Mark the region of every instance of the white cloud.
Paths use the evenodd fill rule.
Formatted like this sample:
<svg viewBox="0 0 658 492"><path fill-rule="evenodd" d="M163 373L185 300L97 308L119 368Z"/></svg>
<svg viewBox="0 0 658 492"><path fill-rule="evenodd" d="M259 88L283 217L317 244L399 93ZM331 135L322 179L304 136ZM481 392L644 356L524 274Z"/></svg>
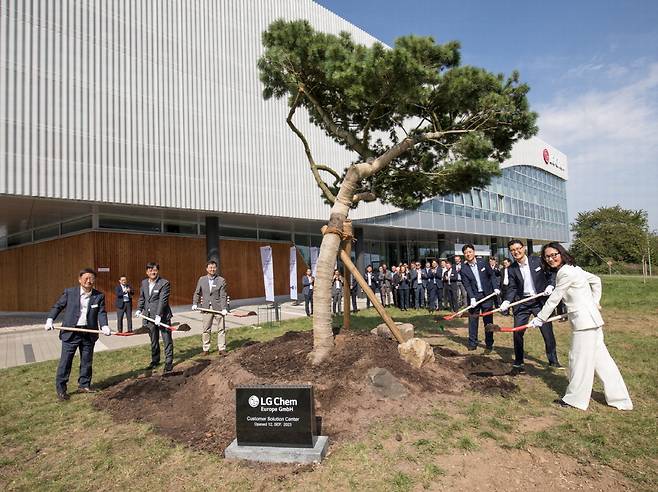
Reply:
<svg viewBox="0 0 658 492"><path fill-rule="evenodd" d="M566 153L569 160L569 189L570 213L572 217L579 211L616 203L627 208L641 208L648 210L651 227L658 227L657 169L658 165L658 62L648 63L635 61L623 66L599 64L580 69L581 74L587 70L600 72L601 76L610 71L625 75L615 86L607 90L598 89L580 92L578 85L565 88L549 103L538 106L540 137Z"/></svg>

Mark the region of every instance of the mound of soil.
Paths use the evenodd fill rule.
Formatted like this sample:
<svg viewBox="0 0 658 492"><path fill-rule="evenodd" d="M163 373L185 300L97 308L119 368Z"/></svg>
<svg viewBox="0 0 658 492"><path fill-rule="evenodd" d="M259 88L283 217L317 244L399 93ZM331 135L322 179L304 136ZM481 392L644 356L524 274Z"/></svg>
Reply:
<svg viewBox="0 0 658 492"><path fill-rule="evenodd" d="M166 377L157 375L126 380L100 393L94 402L96 407L107 411L118 421L132 420L151 422L159 433L195 448L221 453L235 437L235 386L243 384L313 384L316 401L316 414L322 418L322 432L336 442L357 436L365 431L371 423L389 417L401 417L418 413L445 396L461 393L468 387L487 393L506 393L517 389L506 375L507 364L481 356L461 355L457 352L436 350L436 363L417 370L399 358L396 342L372 335L349 333L337 336L334 354L328 362L314 367L307 362L306 355L312 348L312 334L308 332L289 332L274 340L241 348L222 358L198 360ZM388 370L407 391L403 405L396 399L383 397L373 386L368 376L369 370L376 367Z"/></svg>

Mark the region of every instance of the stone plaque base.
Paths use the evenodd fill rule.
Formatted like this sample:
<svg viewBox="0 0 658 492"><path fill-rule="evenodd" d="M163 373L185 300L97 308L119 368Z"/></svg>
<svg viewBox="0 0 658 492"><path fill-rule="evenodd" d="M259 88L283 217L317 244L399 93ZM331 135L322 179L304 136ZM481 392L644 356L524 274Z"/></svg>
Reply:
<svg viewBox="0 0 658 492"><path fill-rule="evenodd" d="M228 459L241 459L254 461L278 463L309 463L320 462L325 455L328 447L328 436L317 436L312 439L314 439L314 447L310 448L262 446L245 446L237 445L237 438L225 449L225 457Z"/></svg>

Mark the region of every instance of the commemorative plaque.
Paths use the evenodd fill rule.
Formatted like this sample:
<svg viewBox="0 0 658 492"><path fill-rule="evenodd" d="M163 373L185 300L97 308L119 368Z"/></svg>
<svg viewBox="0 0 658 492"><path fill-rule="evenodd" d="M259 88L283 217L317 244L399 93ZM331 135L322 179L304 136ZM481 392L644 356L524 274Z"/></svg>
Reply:
<svg viewBox="0 0 658 492"><path fill-rule="evenodd" d="M244 385L236 387L236 423L237 445L242 446L261 446L307 448L313 448L316 443L316 422L314 404L313 387L309 385Z"/></svg>

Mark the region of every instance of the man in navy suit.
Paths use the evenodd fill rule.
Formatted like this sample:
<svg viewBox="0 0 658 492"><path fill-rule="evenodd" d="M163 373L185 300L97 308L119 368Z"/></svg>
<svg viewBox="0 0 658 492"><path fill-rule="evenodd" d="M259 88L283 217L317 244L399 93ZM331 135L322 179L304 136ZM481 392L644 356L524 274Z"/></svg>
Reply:
<svg viewBox="0 0 658 492"><path fill-rule="evenodd" d="M52 330L54 321L63 309L65 312L62 327L98 330L99 322L101 327L100 332L107 336L111 336L105 305L105 297L103 293L94 289L95 279L94 269L86 268L79 272L79 286L67 288L50 310L45 326L45 330ZM80 354L80 370L78 382L78 391L86 393L94 392L91 388L93 353L95 343L98 338L98 334L62 330L58 333L62 344L60 360L57 370L55 382L58 401L66 401L70 398L67 392L67 385L75 353L79 348Z"/></svg>
<svg viewBox="0 0 658 492"><path fill-rule="evenodd" d="M117 329L119 333L123 333L123 318L126 317L127 327L128 334L133 331L132 324L132 298L134 294L134 291L127 281L127 277L123 274L119 280L119 285L116 286L115 291L115 306L117 309Z"/></svg>
<svg viewBox="0 0 658 492"><path fill-rule="evenodd" d="M497 277L487 261L476 258L474 245L466 243L462 248L465 261L460 272L463 285L466 291L470 307L469 312L469 327L468 350L476 350L478 342L478 335L479 313L493 310L493 299L490 298L476 306L477 302L493 293L497 295L500 293ZM485 332L485 353L489 353L493 348L494 341L493 332ZM493 322L493 315L483 316L484 325Z"/></svg>
<svg viewBox="0 0 658 492"><path fill-rule="evenodd" d="M535 256L527 256L524 243L516 238L508 242L508 248L515 261L507 270L508 283L505 299L501 306L501 310L504 314L511 302L543 292L548 297L554 288L554 279L552 274L544 271L540 258ZM536 315L545 304L547 297L540 297L517 306L513 310L515 326L520 326L528 323L531 314ZM544 323L540 329L545 342L545 348L550 367L560 368L556 350L556 343L552 323ZM512 374L524 373L524 338L525 330L513 332L515 359L512 369Z"/></svg>
<svg viewBox="0 0 658 492"><path fill-rule="evenodd" d="M160 323L170 324L172 313L169 305L170 283L159 275L159 264L151 262L146 265L146 279L142 280L138 304L138 309L135 313L135 318L144 312L147 317L154 319L155 323L145 320L143 325L149 329L151 345L151 363L147 368L154 369L160 364L160 352L159 337L161 336L164 344L165 360L164 373L172 372L173 365L173 339L171 331L164 327Z"/></svg>
<svg viewBox="0 0 658 492"><path fill-rule="evenodd" d="M310 317L313 312L313 295L314 279L312 275L311 269L307 269L304 277L303 278L303 288L302 292L304 296L305 302L305 311L307 316Z"/></svg>

